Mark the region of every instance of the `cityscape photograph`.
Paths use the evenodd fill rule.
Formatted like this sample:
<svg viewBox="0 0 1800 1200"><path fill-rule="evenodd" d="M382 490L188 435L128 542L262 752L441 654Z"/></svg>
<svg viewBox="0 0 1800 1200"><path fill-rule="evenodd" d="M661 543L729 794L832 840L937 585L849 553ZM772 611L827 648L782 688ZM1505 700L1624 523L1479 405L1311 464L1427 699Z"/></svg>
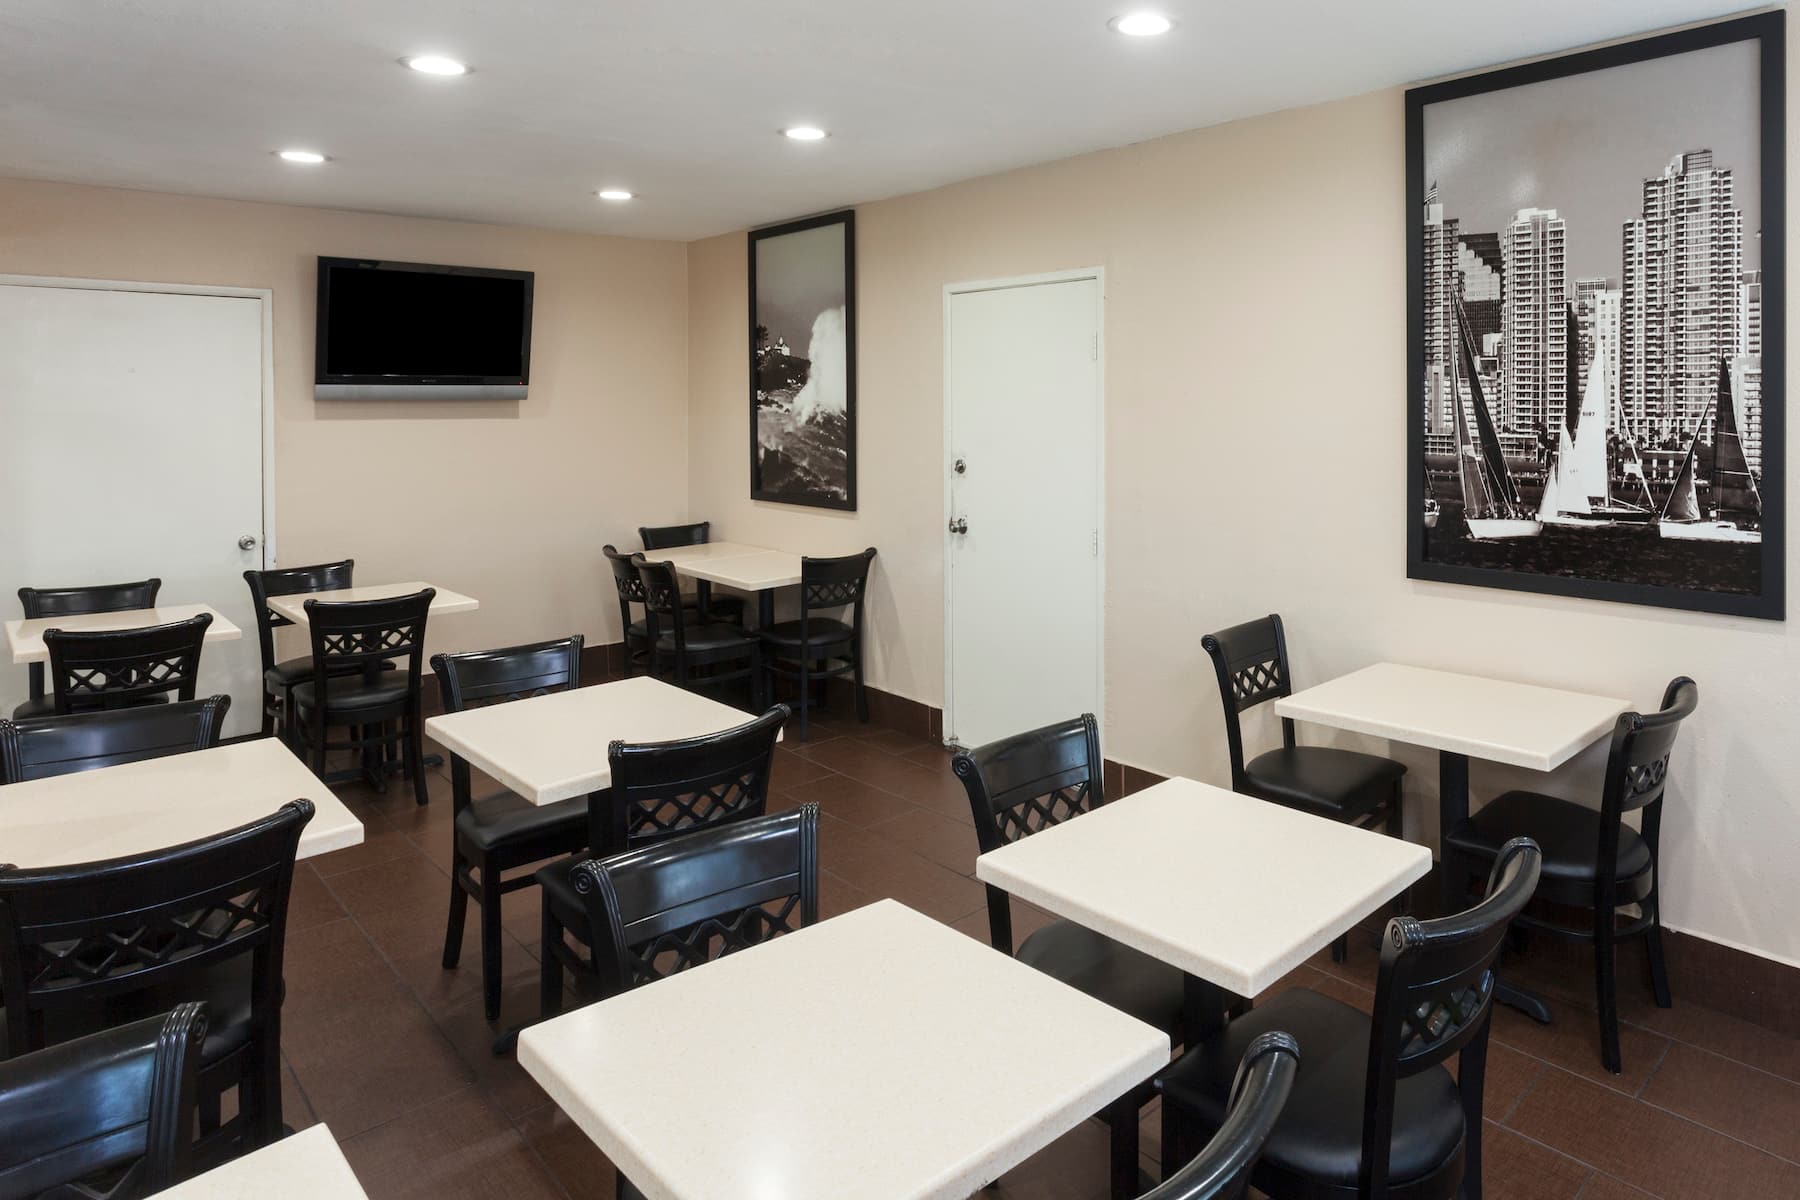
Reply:
<svg viewBox="0 0 1800 1200"><path fill-rule="evenodd" d="M1416 383L1423 483L1425 561L1551 576L1745 595L1761 592L1763 463L1781 449L1764 443L1765 384L1758 46L1740 42L1432 103L1423 109L1422 314L1422 372Z"/></svg>

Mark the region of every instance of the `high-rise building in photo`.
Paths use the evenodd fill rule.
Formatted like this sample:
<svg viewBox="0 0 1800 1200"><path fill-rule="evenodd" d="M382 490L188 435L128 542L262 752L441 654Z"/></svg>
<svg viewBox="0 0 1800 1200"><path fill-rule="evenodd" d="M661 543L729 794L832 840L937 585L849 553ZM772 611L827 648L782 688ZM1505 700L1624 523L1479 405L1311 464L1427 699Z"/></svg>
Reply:
<svg viewBox="0 0 1800 1200"><path fill-rule="evenodd" d="M1503 425L1522 432L1556 428L1563 418L1567 387L1567 355L1573 348L1567 346L1565 224L1555 209L1520 209L1501 234L1504 288L1501 351L1502 400L1499 420Z"/></svg>
<svg viewBox="0 0 1800 1200"><path fill-rule="evenodd" d="M1480 348L1490 336L1497 337L1501 331L1501 306L1503 298L1503 263L1499 234L1492 232L1462 232L1458 235L1456 262L1465 315L1473 342Z"/></svg>
<svg viewBox="0 0 1800 1200"><path fill-rule="evenodd" d="M1606 410L1608 427L1622 435L1636 435L1639 431L1627 428L1621 419L1620 402L1620 330L1622 291L1615 289L1602 289L1592 293L1591 327L1594 353L1587 363L1589 367L1603 355L1606 368Z"/></svg>
<svg viewBox="0 0 1800 1200"><path fill-rule="evenodd" d="M1594 295L1607 287L1609 281L1603 277L1585 277L1574 280L1574 299L1579 337L1579 351L1577 359L1578 382L1585 389L1589 366L1593 359L1595 349L1594 334Z"/></svg>
<svg viewBox="0 0 1800 1200"><path fill-rule="evenodd" d="M1439 434L1451 431L1453 398L1456 394L1451 375L1456 334L1454 307L1458 295L1457 276L1457 220L1445 218L1435 182L1427 191L1423 232L1424 368L1421 397L1426 431Z"/></svg>
<svg viewBox="0 0 1800 1200"><path fill-rule="evenodd" d="M1762 272L1758 270L1741 272L1738 287L1737 323L1737 349L1740 354L1762 355L1762 301L1763 297Z"/></svg>

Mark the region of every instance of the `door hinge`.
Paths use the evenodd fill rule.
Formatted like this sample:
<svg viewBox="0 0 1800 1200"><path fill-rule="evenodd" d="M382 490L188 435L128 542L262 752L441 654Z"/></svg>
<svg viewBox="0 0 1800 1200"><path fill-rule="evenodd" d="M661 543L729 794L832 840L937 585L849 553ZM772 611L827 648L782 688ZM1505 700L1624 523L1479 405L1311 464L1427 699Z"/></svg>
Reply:
<svg viewBox="0 0 1800 1200"><path fill-rule="evenodd" d="M1096 529L1092 531L1091 540L1091 555L1097 558L1099 546L1099 531Z"/></svg>

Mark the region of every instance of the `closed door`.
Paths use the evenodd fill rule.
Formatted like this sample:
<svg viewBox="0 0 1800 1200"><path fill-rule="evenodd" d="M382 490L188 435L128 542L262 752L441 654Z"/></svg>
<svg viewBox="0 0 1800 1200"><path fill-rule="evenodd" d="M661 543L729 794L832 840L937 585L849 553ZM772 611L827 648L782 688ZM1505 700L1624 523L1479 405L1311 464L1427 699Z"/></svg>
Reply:
<svg viewBox="0 0 1800 1200"><path fill-rule="evenodd" d="M199 695L230 693L229 735L258 729L261 683L254 621L242 571L263 564L263 302L257 298L0 284L0 510L6 520L0 551L0 612L19 617L16 588L71 586L160 577L162 602L210 604L245 632L242 640L208 642L202 655ZM27 696L26 669L0 656L0 716Z"/></svg>
<svg viewBox="0 0 1800 1200"><path fill-rule="evenodd" d="M1100 348L1102 287L1096 275L948 290L946 301L947 540L946 563L946 740L968 747L1101 708L1102 421Z"/></svg>

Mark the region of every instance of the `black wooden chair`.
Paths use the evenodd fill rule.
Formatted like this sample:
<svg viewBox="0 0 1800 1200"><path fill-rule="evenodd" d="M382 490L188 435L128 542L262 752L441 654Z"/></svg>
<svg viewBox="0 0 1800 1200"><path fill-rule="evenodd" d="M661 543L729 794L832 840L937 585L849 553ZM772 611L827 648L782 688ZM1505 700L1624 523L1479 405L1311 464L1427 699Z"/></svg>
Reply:
<svg viewBox="0 0 1800 1200"><path fill-rule="evenodd" d="M953 756L952 767L968 793L980 852L984 854L1104 804L1103 765L1095 717L1085 714L1075 719L1012 736ZM1184 1030L1184 976L1180 970L1069 920L1053 920L1014 948L1009 893L991 884L985 886L992 947L1169 1034L1178 1043ZM1136 1192L1140 1106L1154 1096L1146 1087L1122 1099L1103 1114L1112 1135L1113 1194L1119 1198Z"/></svg>
<svg viewBox="0 0 1800 1200"><path fill-rule="evenodd" d="M867 723L869 716L864 676L863 644L867 577L876 550L871 547L857 554L833 558L802 558L799 618L759 630L765 669L772 675L797 680L799 695L799 723L801 740L806 740L812 684L848 674L853 677L856 711L860 721ZM817 613L819 609L839 610L850 607L851 622Z"/></svg>
<svg viewBox="0 0 1800 1200"><path fill-rule="evenodd" d="M427 588L415 594L347 603L307 600L304 606L311 636L313 677L294 686L291 693L296 715L295 728L317 774L324 778L327 752L334 750L357 751L362 760L360 772L377 791L386 791L386 751L398 748L419 806L429 802L424 766L420 678L427 618L435 590ZM328 742L331 727L347 727L345 741Z"/></svg>
<svg viewBox="0 0 1800 1200"><path fill-rule="evenodd" d="M353 587L353 558L335 562L287 568L245 571L243 575L252 596L263 676L262 735L273 736L279 724L285 731L292 718L292 688L312 677L313 665L309 657L276 661L274 629L293 625L291 621L269 610L268 598Z"/></svg>
<svg viewBox="0 0 1800 1200"><path fill-rule="evenodd" d="M151 707L43 717L21 722L0 720L0 784L18 783L215 747L231 698L222 694L205 699Z"/></svg>
<svg viewBox="0 0 1800 1200"><path fill-rule="evenodd" d="M730 594L714 595L709 582L696 579L694 595L687 600L687 606L696 613L697 619L709 621L721 621L743 625L745 610L743 597ZM658 527L638 527L643 551L647 552L710 543L710 521Z"/></svg>
<svg viewBox="0 0 1800 1200"><path fill-rule="evenodd" d="M650 641L649 674L668 677L678 686L689 689L719 687L742 679L748 682L752 707L760 706L762 691L761 653L758 638L738 625L719 621L695 622L683 605L677 573L672 563L646 561L641 555L634 559L642 581Z"/></svg>
<svg viewBox="0 0 1800 1200"><path fill-rule="evenodd" d="M446 970L458 966L468 903L473 897L480 908L484 1012L490 1022L499 1016L502 974L502 895L536 884L532 873L505 879L505 872L552 857L578 853L588 844L587 800L583 796L540 807L509 791L473 798L470 765L460 755L450 755L454 816L451 895L442 962ZM583 637L574 637L489 651L434 655L431 660L446 713L579 687Z"/></svg>
<svg viewBox="0 0 1800 1200"><path fill-rule="evenodd" d="M1292 1037L1283 1032L1268 1032L1253 1039L1238 1066L1225 1120L1210 1142L1188 1163L1140 1200L1240 1200L1248 1191L1250 1176L1290 1094L1298 1065L1299 1047Z"/></svg>
<svg viewBox="0 0 1800 1200"><path fill-rule="evenodd" d="M133 1200L160 1192L183 1180L187 1173L195 1113L197 1071L207 1027L205 1004L183 1003L167 1014L128 1023L0 1063L0 1200L38 1200L85 1197Z"/></svg>
<svg viewBox="0 0 1800 1200"><path fill-rule="evenodd" d="M26 869L0 865L0 993L4 993L4 1050L12 1058L192 1001L206 1001L211 1016L201 1052L198 1087L201 1138L210 1163L233 1147L242 1152L281 1136L280 1026L285 928L297 845L314 806L301 798L264 818L216 836L146 853L94 863ZM229 1124L221 1121L221 1096L236 1087L238 1113Z"/></svg>
<svg viewBox="0 0 1800 1200"><path fill-rule="evenodd" d="M171 697L184 702L195 698L205 634L213 619L209 612L185 620L161 625L113 631L67 631L51 628L44 632L54 713L60 714L168 703Z"/></svg>
<svg viewBox="0 0 1800 1200"><path fill-rule="evenodd" d="M145 580L116 584L55 588L20 587L18 591L24 618L31 619L154 608L161 582L157 577ZM46 687L44 663L28 663L28 699L15 708L13 716L20 719L44 715L55 711Z"/></svg>
<svg viewBox="0 0 1800 1200"><path fill-rule="evenodd" d="M1654 998L1659 1007L1672 1007L1660 925L1660 825L1671 753L1682 722L1696 710L1697 684L1684 676L1668 684L1660 711L1652 714L1624 713L1615 722L1599 809L1531 791L1508 791L1447 832L1443 844L1453 867L1474 876L1486 869L1511 839L1526 835L1543 846L1544 866L1537 896L1555 906L1591 911L1592 922L1586 929L1562 924L1553 916L1521 915L1516 924L1567 939L1591 941L1595 949L1595 983L1604 1065L1614 1074L1621 1072L1615 967L1617 941L1644 937ZM1638 913L1621 926L1616 917L1622 905L1637 905ZM1624 813L1641 811L1640 831L1623 824Z"/></svg>
<svg viewBox="0 0 1800 1200"><path fill-rule="evenodd" d="M627 555L608 543L601 549L612 570L619 607L626 672L631 675L649 671L653 640L648 612L642 619L633 620L633 606L644 606L646 602L643 579L638 569L635 555Z"/></svg>
<svg viewBox="0 0 1800 1200"><path fill-rule="evenodd" d="M1386 927L1372 1016L1307 988L1290 988L1234 1019L1211 1039L1189 1049L1155 1082L1162 1095L1164 1164L1184 1162L1201 1133L1224 1124L1235 1067L1258 1036L1278 1029L1294 1036L1302 1055L1289 1100L1251 1177L1255 1187L1275 1200L1332 1196L1421 1200L1480 1199L1483 1076L1498 959L1509 925L1537 887L1543 856L1527 838L1506 845L1495 866L1486 898L1468 911L1428 921L1396 916ZM1453 1054L1459 1055L1455 1078L1442 1064Z"/></svg>
<svg viewBox="0 0 1800 1200"><path fill-rule="evenodd" d="M779 704L748 723L726 731L677 741L630 745L618 740L609 745L611 788L587 798L589 855L604 857L651 847L713 827L761 816L765 810L776 741L790 710ZM605 946L605 932L590 925L587 903L575 884L575 869L586 855L541 867L535 875L542 891L542 932L540 948L540 1008L546 1019L560 1011L565 969L592 978L599 968L582 957L579 947Z"/></svg>

